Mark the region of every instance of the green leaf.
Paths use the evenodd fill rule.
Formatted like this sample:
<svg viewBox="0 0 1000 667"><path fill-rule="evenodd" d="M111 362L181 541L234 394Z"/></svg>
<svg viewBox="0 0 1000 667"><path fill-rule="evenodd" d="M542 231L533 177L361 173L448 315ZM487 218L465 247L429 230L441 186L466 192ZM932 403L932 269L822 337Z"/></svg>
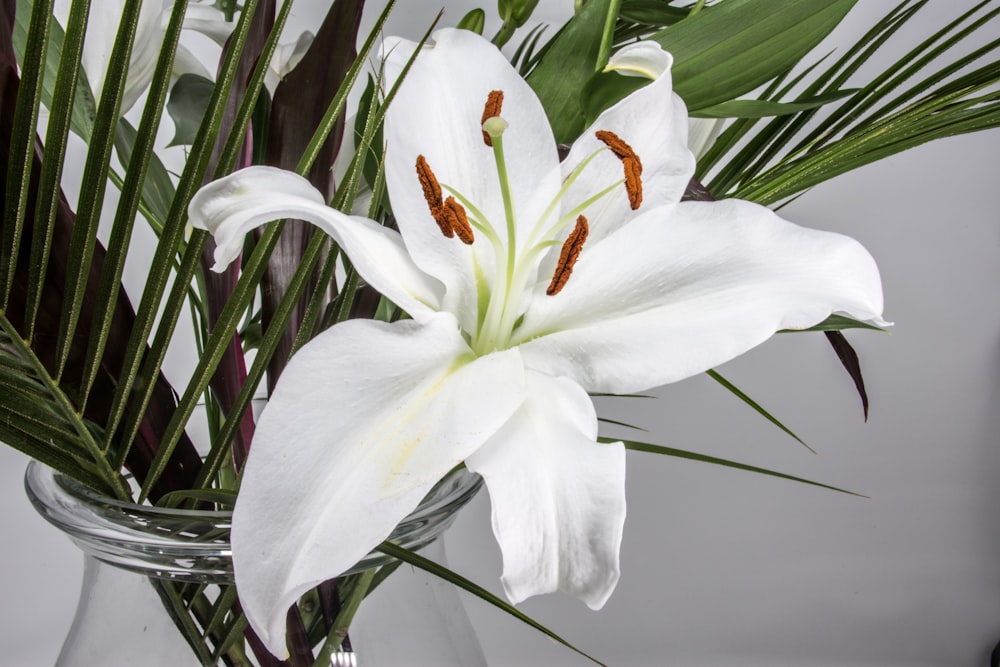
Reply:
<svg viewBox="0 0 1000 667"><path fill-rule="evenodd" d="M624 0L619 15L620 20L660 27L673 24L687 17L689 9L672 6L662 0Z"/></svg>
<svg viewBox="0 0 1000 667"><path fill-rule="evenodd" d="M653 35L652 39L674 55L672 73L675 90L684 100L690 110L699 110L745 94L786 71L810 51L839 24L857 0L729 0L706 7L695 15Z"/></svg>
<svg viewBox="0 0 1000 667"><path fill-rule="evenodd" d="M234 490L216 489L188 489L169 492L160 497L155 504L160 507L179 507L188 500L211 503L220 507L230 509L235 505L237 495Z"/></svg>
<svg viewBox="0 0 1000 667"><path fill-rule="evenodd" d="M306 253L286 294L279 312L275 313L272 325L261 339L257 354L217 440L206 458L196 486L204 487L208 485L227 457L229 443L236 432L242 414L248 407L259 384L263 379L269 360L277 347L283 329L291 314L293 305L304 292L310 275L325 245L323 235L316 235L310 243ZM381 30L395 2L390 0L377 20L355 60L298 163L296 171L301 174L306 173L321 153L321 148L346 103L348 92L365 66L365 60L375 45ZM280 231L281 223L277 223L264 231L257 246L244 266L242 275L232 298L233 310L225 310L219 320L232 331L237 325L238 306L245 310L251 302L270 251ZM343 206L348 201L343 199L352 189L351 185L342 181L334 202ZM357 179L360 171L360 160L356 159L349 171ZM197 371L191 382L207 382ZM191 397L196 397L201 391L196 387L188 392ZM301 333L306 336L311 328L306 326ZM379 115L380 120L384 112L384 108ZM337 256L331 252L331 260ZM214 332L212 338L216 338L218 334Z"/></svg>
<svg viewBox="0 0 1000 667"><path fill-rule="evenodd" d="M155 153L150 152L148 170L141 191L141 209L150 218L150 222L157 232L161 229L169 213L170 205L175 194L175 187L165 166ZM137 136L136 130L127 119L121 118L116 129L115 142L115 149L122 164L129 164L132 156Z"/></svg>
<svg viewBox="0 0 1000 667"><path fill-rule="evenodd" d="M767 100L732 100L698 110L690 114L695 117L708 118L759 118L786 115L816 108L851 95L855 93L857 89L846 89L808 98L799 99L793 102L778 102Z"/></svg>
<svg viewBox="0 0 1000 667"><path fill-rule="evenodd" d="M807 329L798 330L786 329L779 331L779 333L823 332L832 331L839 331L847 329L865 329L883 332L889 332L885 329L848 317L834 314L830 316L822 322Z"/></svg>
<svg viewBox="0 0 1000 667"><path fill-rule="evenodd" d="M819 43L844 17L857 0L729 0L703 8L697 13L649 37L674 55L672 75L675 90L685 102L690 112L700 112L745 94L786 72ZM626 77L613 73L602 73L586 84L584 99L587 120L592 121L604 110L648 82L639 77ZM775 115L769 111L760 115Z"/></svg>
<svg viewBox="0 0 1000 667"><path fill-rule="evenodd" d="M587 81L595 75L606 19L612 0L590 0L556 35L546 49L538 64L528 77L527 81L539 98L552 126L556 141L560 143L571 143L585 128L585 116L581 93Z"/></svg>
<svg viewBox="0 0 1000 667"><path fill-rule="evenodd" d="M819 482L729 460L680 449L652 444L633 441L623 441L626 449L691 460L765 475L827 489L858 497L866 498L867 496ZM597 439L602 442L614 442L615 440L601 437Z"/></svg>
<svg viewBox="0 0 1000 667"><path fill-rule="evenodd" d="M797 435L771 414L737 387L730 382L715 370L706 371L706 373L733 394L769 421L798 442L815 455L816 451Z"/></svg>
<svg viewBox="0 0 1000 667"><path fill-rule="evenodd" d="M560 636L506 602L471 581L449 569L414 552L398 545L388 542L383 542L376 550L434 575L466 591L505 612L567 647L598 665L604 664L574 646Z"/></svg>
<svg viewBox="0 0 1000 667"><path fill-rule="evenodd" d="M212 81L196 74L187 73L182 75L172 89L167 106L167 110L175 125L175 134L171 141L169 146L188 145L193 143L197 134L212 96L215 85Z"/></svg>

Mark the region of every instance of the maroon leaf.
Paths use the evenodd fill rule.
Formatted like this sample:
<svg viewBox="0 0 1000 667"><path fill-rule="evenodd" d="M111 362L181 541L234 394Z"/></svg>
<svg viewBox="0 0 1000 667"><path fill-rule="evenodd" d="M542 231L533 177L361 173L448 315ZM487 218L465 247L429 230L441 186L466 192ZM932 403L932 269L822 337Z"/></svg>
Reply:
<svg viewBox="0 0 1000 667"><path fill-rule="evenodd" d="M248 88L248 83L273 26L276 7L276 0L262 0L255 11L248 36L239 60L235 77L225 108L223 119L206 178L210 180L216 171L227 139L233 130L235 119ZM233 331L233 338L209 383L223 413L229 414L247 378L246 363L238 333ZM214 263L215 242L209 237L203 249L202 264L206 290L206 305L210 327L214 327L220 313L230 297L239 275L239 265L231 265L221 275L208 270ZM246 460L254 430L253 411L247 410L242 416L232 447L234 463L238 470ZM230 170L248 166L252 152L252 134L248 132L247 139L235 165L229 165Z"/></svg>
<svg viewBox="0 0 1000 667"><path fill-rule="evenodd" d="M330 8L310 48L299 63L277 87L272 103L265 157L266 164L287 169L295 168L356 57L355 46L364 0L338 0ZM266 330L294 275L314 232L312 225L299 221L289 221L284 228L263 279L262 322ZM329 199L334 186L331 176L333 163L342 140L345 124L342 114L307 175L310 181ZM268 385L272 390L290 356L294 341L303 320L309 297L305 295L297 304L268 367ZM305 294L311 294L315 286L314 281L306 287Z"/></svg>
<svg viewBox="0 0 1000 667"><path fill-rule="evenodd" d="M838 331L827 331L826 336L844 367L853 380L862 402L865 422L868 418L869 402L864 383L858 355L842 333Z"/></svg>
<svg viewBox="0 0 1000 667"><path fill-rule="evenodd" d="M69 243L75 216L61 191L60 198L40 305L35 319L34 336L30 343L35 354L52 374L56 366L56 348L65 283ZM83 414L84 418L101 428L107 425L111 402L122 367L122 356L136 317L123 289L115 307L109 338L100 367ZM6 199L6 193L14 110L19 84L13 61L12 33L14 5L13 0L3 0L0 10L0 131L3 137L0 147L0 200ZM125 464L139 481L143 481L176 406L176 393L161 373L156 379L154 391ZM42 160L41 146L37 141L32 165L24 232L18 244L14 279L5 315L16 329L24 335L29 258ZM183 434L165 472L151 493L153 499L169 491L190 487L202 462L189 438ZM84 362L88 348L86 335L77 332L71 344L68 360L60 380L60 389L78 405ZM91 260L78 332L89 332L91 328L100 275L104 264L105 250L98 242ZM8 227L12 222L4 219L0 224L0 238L11 238Z"/></svg>

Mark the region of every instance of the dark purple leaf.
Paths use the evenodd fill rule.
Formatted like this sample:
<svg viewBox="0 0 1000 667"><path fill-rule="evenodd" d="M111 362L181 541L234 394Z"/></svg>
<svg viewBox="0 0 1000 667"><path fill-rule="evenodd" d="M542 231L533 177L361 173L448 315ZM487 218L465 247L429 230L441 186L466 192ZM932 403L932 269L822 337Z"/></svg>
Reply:
<svg viewBox="0 0 1000 667"><path fill-rule="evenodd" d="M222 124L206 178L210 180L217 169L226 140L233 130L233 124L248 87L248 83L274 23L276 0L261 0L253 16L250 31L239 61L233 85L227 100ZM232 408L247 376L245 359L238 333L233 331L233 339L216 369L210 384L223 413L228 414ZM204 247L202 258L206 289L206 303L210 326L214 326L238 279L239 267L235 264L219 275L207 269L214 264L215 243L210 237ZM234 462L237 468L241 467L249 450L254 430L253 411L247 410L241 417L240 426L235 436L232 448ZM252 133L248 132L246 142L237 159L237 164L228 166L228 171L248 166L252 152Z"/></svg>
<svg viewBox="0 0 1000 667"><path fill-rule="evenodd" d="M61 310L66 279L66 264L69 253L69 242L75 217L61 191L50 255L44 274L44 285L31 343L33 351L50 372L54 372ZM106 426L110 411L110 404L122 366L122 356L136 317L129 301L123 296L116 302L109 338L96 379L83 413L84 418L102 428ZM139 431L126 459L126 465L139 481L143 480L176 405L176 393L161 373L157 378L151 401L143 417ZM14 109L18 88L17 72L11 66L14 57L11 35L14 8L12 0L3 0L0 10L0 128L3 138L0 148L0 200L6 198L7 174ZM18 244L13 285L5 315L19 332L26 331L25 313L30 249L41 168L41 150L36 141L25 221L26 229ZM151 494L154 499L169 491L190 487L202 462L188 436L183 434L166 470ZM86 335L77 333L71 344L68 360L60 380L60 389L79 405L79 392L88 344ZM103 246L98 242L90 263L78 332L83 332L90 331L105 254ZM7 238L5 226L11 221L3 220L0 224L0 238Z"/></svg>
<svg viewBox="0 0 1000 667"><path fill-rule="evenodd" d="M364 0L339 0L331 6L311 46L300 62L277 87L272 104L265 155L267 164L287 169L295 168L356 57L355 46ZM312 226L300 221L289 221L284 228L263 279L262 320L266 331L315 231ZM306 177L329 199L333 195L332 166L342 140L345 125L342 114ZM289 358L308 303L308 297L304 296L296 306L268 367L268 385L272 390ZM311 294L315 286L314 282L306 286L305 295Z"/></svg>
<svg viewBox="0 0 1000 667"><path fill-rule="evenodd" d="M868 419L869 405L868 397L866 392L858 355L842 333L838 331L826 331L826 336L844 367L853 380L862 402L865 421Z"/></svg>

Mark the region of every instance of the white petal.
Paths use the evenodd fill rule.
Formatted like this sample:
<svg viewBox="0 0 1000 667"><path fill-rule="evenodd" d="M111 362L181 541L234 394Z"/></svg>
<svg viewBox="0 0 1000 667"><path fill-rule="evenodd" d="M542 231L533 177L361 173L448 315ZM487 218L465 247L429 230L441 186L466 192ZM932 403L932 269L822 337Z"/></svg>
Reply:
<svg viewBox="0 0 1000 667"><path fill-rule="evenodd" d="M560 188L559 164L554 141L545 113L533 92L496 47L470 31L445 29L434 33L435 44L420 52L388 110L385 125L387 186L401 232L417 264L426 272L439 278L447 287L448 310L458 313L460 322L469 329L474 329L476 296L472 254L488 280L493 280L494 250L481 233L471 248L443 236L430 215L415 172L416 157L423 154L440 182L459 190L488 219L502 240L507 238L505 216L493 150L483 142L481 126L484 107L491 90L503 90L504 98L501 115L510 125L502 137L518 227L519 244L523 244L530 229ZM384 43L386 86L391 86L416 47L415 43L391 38Z"/></svg>
<svg viewBox="0 0 1000 667"><path fill-rule="evenodd" d="M235 21L226 21L224 12L214 6L190 1L184 17L183 27L186 30L194 30L210 38L220 46L224 46L236 25Z"/></svg>
<svg viewBox="0 0 1000 667"><path fill-rule="evenodd" d="M710 149L724 128L725 120L714 118L689 118L688 135L688 146L696 158L699 159Z"/></svg>
<svg viewBox="0 0 1000 667"><path fill-rule="evenodd" d="M271 652L285 656L285 620L288 607L308 589L345 571L378 545L443 475L486 441L514 413L523 398L523 369L516 349L474 359L451 316L444 313L422 324L408 319L391 324L359 319L337 325L304 346L288 364L258 423L234 512L232 535L235 579L247 618Z"/></svg>
<svg viewBox="0 0 1000 667"><path fill-rule="evenodd" d="M152 78L165 31L165 19L171 3L167 0L143 0L137 23L120 113L124 114L130 109L145 90ZM81 61L96 100L100 97L124 6L124 0L104 0L89 16ZM70 0L57 0L53 8L54 14L64 27L69 16Z"/></svg>
<svg viewBox="0 0 1000 667"><path fill-rule="evenodd" d="M560 590L580 598L595 610L603 606L619 579L619 552L625 515L625 452L622 443L604 444L596 442L597 422L593 406L585 391L570 380L528 372L527 379L528 398L510 421L484 446L466 460L468 469L483 476L490 494L494 532L503 552L503 584L509 599L515 603L537 594Z"/></svg>
<svg viewBox="0 0 1000 667"><path fill-rule="evenodd" d="M205 79L212 80L214 75L205 67L201 61L192 51L182 44L178 44L173 63L171 75L171 85L184 74L193 74L201 77Z"/></svg>
<svg viewBox="0 0 1000 667"><path fill-rule="evenodd" d="M780 329L806 329L836 312L881 324L882 288L875 261L858 242L838 234L806 229L784 221L768 209L739 199L714 202L685 202L671 209L651 211L593 247L585 248L567 285L557 296L534 298L519 333L526 364L544 372L572 377L590 392L629 393L683 379L729 360L760 343Z"/></svg>
<svg viewBox="0 0 1000 667"><path fill-rule="evenodd" d="M590 224L590 238L592 243L608 235L643 211L678 202L683 194L694 172L694 158L687 146L687 113L683 102L672 91L672 82L668 66L659 78L633 93L602 113L574 144L563 165L564 177L568 176L586 157L605 145L594 136L598 129L613 132L630 145L642 162L643 203L639 211L631 211L624 185L583 212ZM623 180L623 165L610 151L605 150L587 166L569 191L563 206L564 213L612 184ZM671 60L669 54L661 52L667 60Z"/></svg>
<svg viewBox="0 0 1000 667"><path fill-rule="evenodd" d="M238 171L203 187L190 201L189 214L192 226L212 232L216 243L216 270L222 270L242 252L245 235L253 229L274 220L288 218L307 220L332 236L348 255L361 276L371 285L415 318L419 319L440 308L441 285L414 266L398 233L366 218L346 215L326 205L323 196L305 179L292 172L271 167L255 166Z"/></svg>
<svg viewBox="0 0 1000 667"><path fill-rule="evenodd" d="M639 76L655 80L665 73L669 73L672 63L672 56L656 42L649 40L643 40L623 47L610 57L604 71L608 72L615 71L627 76Z"/></svg>
<svg viewBox="0 0 1000 667"><path fill-rule="evenodd" d="M303 31L294 42L281 43L276 48L268 70L265 74L265 84L269 92L273 95L279 83L295 68L307 52L315 37L310 31Z"/></svg>

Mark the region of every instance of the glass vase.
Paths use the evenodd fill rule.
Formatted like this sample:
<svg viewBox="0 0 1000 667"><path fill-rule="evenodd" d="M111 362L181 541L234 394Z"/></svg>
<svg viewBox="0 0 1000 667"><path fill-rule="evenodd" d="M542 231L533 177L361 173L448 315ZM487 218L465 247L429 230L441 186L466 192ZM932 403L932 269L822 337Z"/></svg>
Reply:
<svg viewBox="0 0 1000 667"><path fill-rule="evenodd" d="M84 552L85 564L82 591L75 617L58 659L57 667L159 666L315 664L307 651L286 664L266 656L238 612L232 578L229 512L166 509L120 502L95 492L33 461L26 472L25 484L29 498L42 515L70 537ZM329 664L338 667L487 665L456 588L435 576L402 563L366 597L351 624L347 642L331 655ZM442 535L460 508L476 493L482 481L463 470L446 477L395 530L389 540L445 565ZM294 625L310 637L329 628L328 606L320 595L299 602ZM375 551L342 576L395 564L389 558Z"/></svg>

